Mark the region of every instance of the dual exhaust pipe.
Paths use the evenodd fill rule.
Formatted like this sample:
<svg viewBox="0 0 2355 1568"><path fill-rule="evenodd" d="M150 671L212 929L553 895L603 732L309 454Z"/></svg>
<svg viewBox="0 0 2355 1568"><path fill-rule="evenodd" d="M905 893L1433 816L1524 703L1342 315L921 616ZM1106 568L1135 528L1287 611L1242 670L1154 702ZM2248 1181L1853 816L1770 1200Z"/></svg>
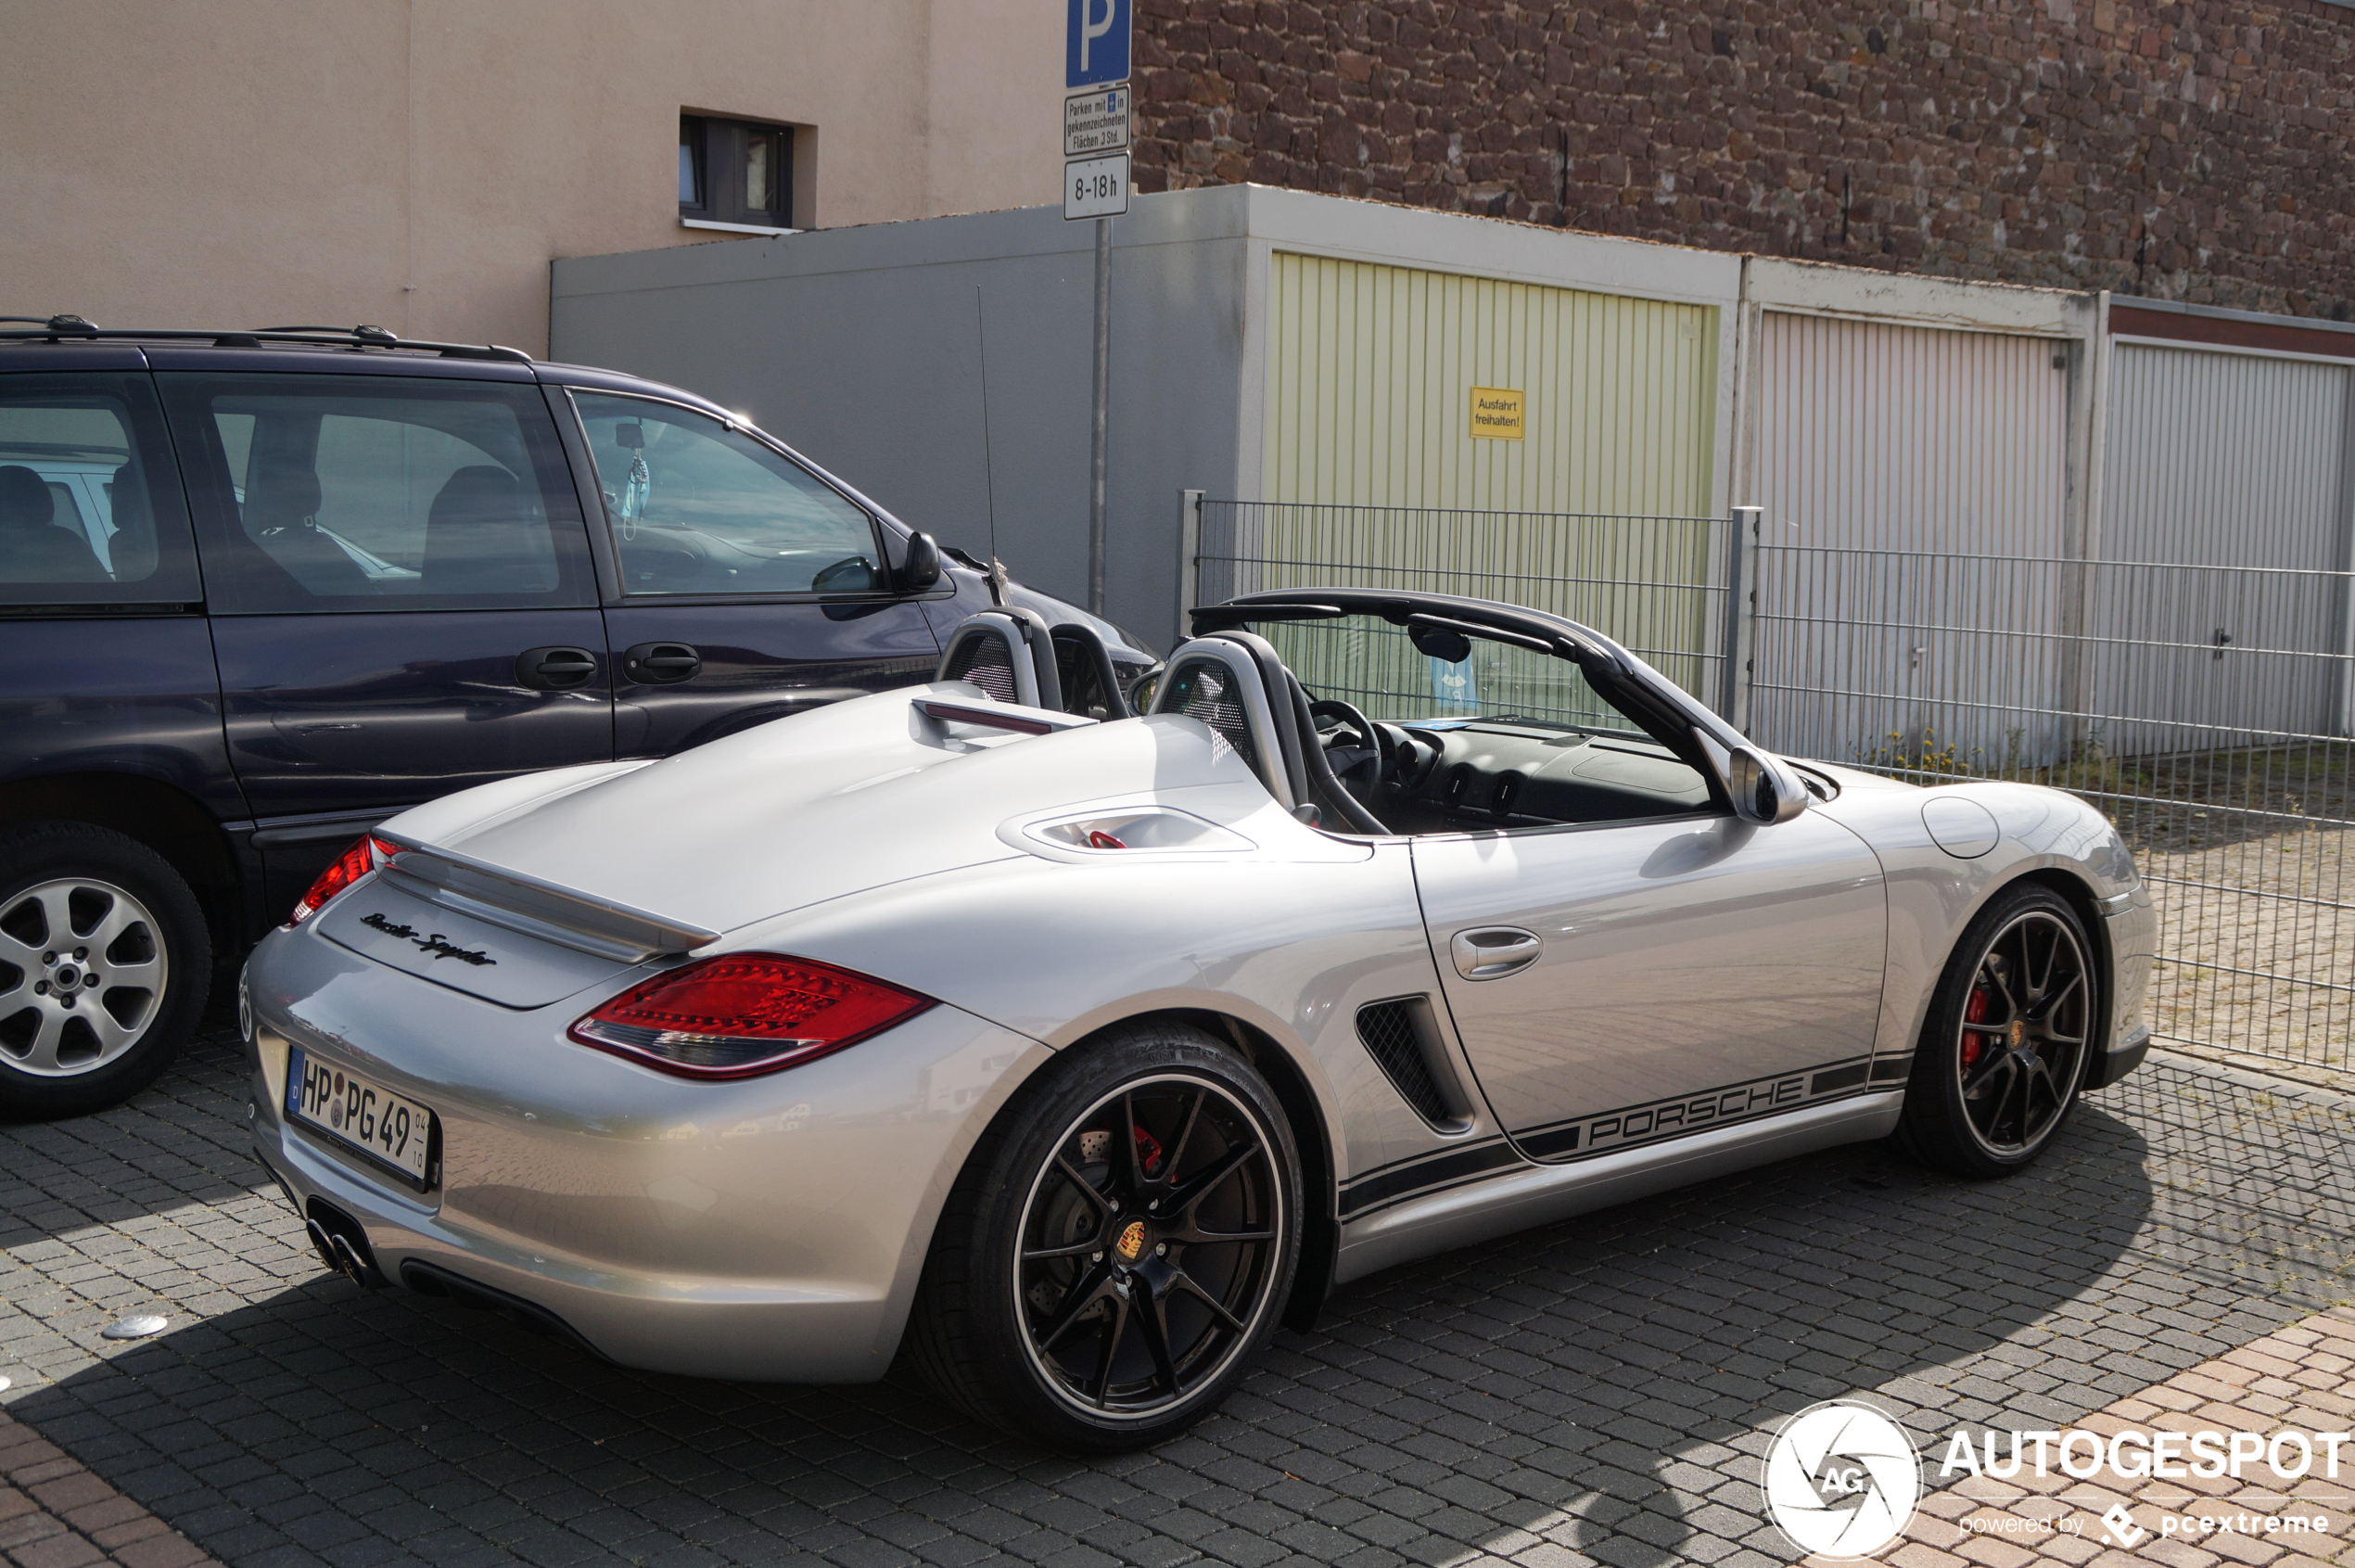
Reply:
<svg viewBox="0 0 2355 1568"><path fill-rule="evenodd" d="M373 1290L388 1282L377 1267L363 1229L354 1217L316 1197L310 1200L305 1212L306 1230L325 1265L364 1289Z"/></svg>

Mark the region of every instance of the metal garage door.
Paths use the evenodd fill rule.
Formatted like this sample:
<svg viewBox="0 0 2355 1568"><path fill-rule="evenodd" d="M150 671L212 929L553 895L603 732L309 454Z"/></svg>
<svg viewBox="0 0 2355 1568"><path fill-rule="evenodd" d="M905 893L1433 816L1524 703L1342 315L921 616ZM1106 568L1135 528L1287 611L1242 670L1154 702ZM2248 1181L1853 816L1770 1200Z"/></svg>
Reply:
<svg viewBox="0 0 2355 1568"><path fill-rule="evenodd" d="M2041 752L2055 745L2064 660L2055 637L2061 628L2060 559L2067 552L2069 373L2053 338L1859 322L1769 312L1762 318L1751 428L1754 501L1764 508L1752 730L1769 746L1832 760L1890 764L1946 753L1962 767ZM1981 699L2003 691L2010 712L1993 714Z"/></svg>
<svg viewBox="0 0 2355 1568"><path fill-rule="evenodd" d="M2170 569L2108 568L2096 611L2095 709L2109 718L2108 748L2121 754L2187 751L2262 743L2264 735L2324 733L2348 728L2341 655L2348 651L2344 583L2350 524L2349 431L2355 366L2206 349L2119 342L2113 357L2099 549L2106 562L2159 563Z"/></svg>

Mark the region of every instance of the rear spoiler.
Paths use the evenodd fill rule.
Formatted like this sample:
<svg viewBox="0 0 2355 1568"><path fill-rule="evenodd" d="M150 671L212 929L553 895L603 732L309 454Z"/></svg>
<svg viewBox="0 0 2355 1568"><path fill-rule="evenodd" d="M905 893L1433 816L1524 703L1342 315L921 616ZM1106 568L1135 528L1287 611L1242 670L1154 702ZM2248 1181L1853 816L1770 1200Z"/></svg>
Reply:
<svg viewBox="0 0 2355 1568"><path fill-rule="evenodd" d="M595 897L379 829L376 833L399 851L379 873L416 897L500 926L602 956L632 962L661 955L689 951L717 940L720 933L687 922Z"/></svg>

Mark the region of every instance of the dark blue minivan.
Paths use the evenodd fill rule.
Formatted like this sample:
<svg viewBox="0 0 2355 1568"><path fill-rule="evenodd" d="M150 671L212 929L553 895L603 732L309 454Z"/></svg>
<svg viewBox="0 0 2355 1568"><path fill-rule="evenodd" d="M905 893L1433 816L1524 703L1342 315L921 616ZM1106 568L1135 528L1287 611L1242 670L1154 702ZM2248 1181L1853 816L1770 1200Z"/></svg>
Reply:
<svg viewBox="0 0 2355 1568"><path fill-rule="evenodd" d="M0 1119L78 1114L114 1102L153 1078L196 1025L214 973L287 911L326 864L380 819L435 796L528 770L672 752L819 703L930 678L945 632L994 600L990 576L721 408L678 389L490 347L405 342L374 327L215 333L108 331L62 316L0 332ZM1124 684L1152 666L1152 653L1108 624L1001 581L995 594L1098 631Z"/></svg>

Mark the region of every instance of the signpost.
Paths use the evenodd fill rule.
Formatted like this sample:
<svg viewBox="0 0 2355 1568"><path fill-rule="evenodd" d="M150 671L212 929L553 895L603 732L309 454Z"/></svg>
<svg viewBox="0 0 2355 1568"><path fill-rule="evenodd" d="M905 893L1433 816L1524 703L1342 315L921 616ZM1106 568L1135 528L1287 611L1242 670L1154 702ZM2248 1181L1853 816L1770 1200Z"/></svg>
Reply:
<svg viewBox="0 0 2355 1568"><path fill-rule="evenodd" d="M1110 325L1111 221L1128 210L1130 180L1130 67L1133 0L1066 0L1063 214L1066 220L1091 220L1096 223L1095 247L1088 609L1103 614L1108 467L1107 422Z"/></svg>

